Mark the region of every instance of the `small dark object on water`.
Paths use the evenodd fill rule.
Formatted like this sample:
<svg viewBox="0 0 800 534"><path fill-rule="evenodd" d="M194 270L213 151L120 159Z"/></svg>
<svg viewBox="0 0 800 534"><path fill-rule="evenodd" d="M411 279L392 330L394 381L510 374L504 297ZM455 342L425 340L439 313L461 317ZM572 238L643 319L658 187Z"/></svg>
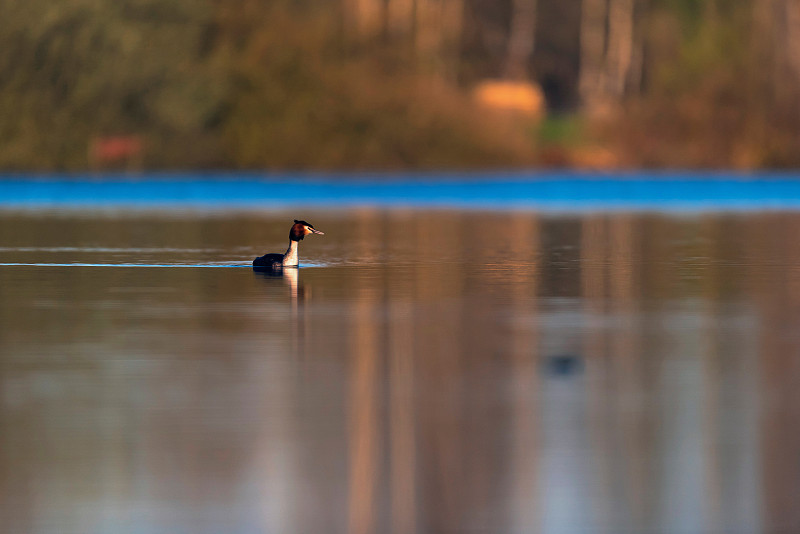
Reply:
<svg viewBox="0 0 800 534"><path fill-rule="evenodd" d="M298 250L298 243L307 235L312 234L325 235L321 231L314 229L313 225L305 221L295 219L289 233L289 247L285 254L273 253L266 254L253 260L253 270L281 270L285 267L297 267L299 263Z"/></svg>
<svg viewBox="0 0 800 534"><path fill-rule="evenodd" d="M568 354L564 354L547 357L544 363L545 369L550 376L559 377L570 377L581 373L583 369L583 361L580 356Z"/></svg>

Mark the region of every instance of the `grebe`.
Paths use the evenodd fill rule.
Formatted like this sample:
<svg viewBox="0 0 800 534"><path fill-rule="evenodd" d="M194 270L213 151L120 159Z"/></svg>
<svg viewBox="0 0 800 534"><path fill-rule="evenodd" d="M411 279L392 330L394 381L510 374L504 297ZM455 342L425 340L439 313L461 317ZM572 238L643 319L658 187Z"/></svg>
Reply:
<svg viewBox="0 0 800 534"><path fill-rule="evenodd" d="M266 254L253 260L253 269L268 269L279 270L285 267L297 267L299 262L298 257L298 247L299 241L309 234L315 234L324 235L324 233L314 228L310 223L300 220L294 220L294 223L290 230L289 234L290 244L285 254L274 253Z"/></svg>

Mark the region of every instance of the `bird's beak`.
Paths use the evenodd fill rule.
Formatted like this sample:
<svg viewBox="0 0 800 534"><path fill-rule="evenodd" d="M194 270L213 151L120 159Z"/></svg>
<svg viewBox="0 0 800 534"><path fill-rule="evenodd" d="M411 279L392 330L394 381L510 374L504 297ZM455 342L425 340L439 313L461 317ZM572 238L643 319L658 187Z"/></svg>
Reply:
<svg viewBox="0 0 800 534"><path fill-rule="evenodd" d="M324 232L317 230L313 228L310 228L311 232L315 234L322 235L324 235Z"/></svg>

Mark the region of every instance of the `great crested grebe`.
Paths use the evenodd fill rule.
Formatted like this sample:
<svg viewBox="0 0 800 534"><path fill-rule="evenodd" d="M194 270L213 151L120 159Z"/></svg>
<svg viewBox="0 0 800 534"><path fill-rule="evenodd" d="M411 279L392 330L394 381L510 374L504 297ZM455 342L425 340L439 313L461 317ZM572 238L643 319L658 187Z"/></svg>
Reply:
<svg viewBox="0 0 800 534"><path fill-rule="evenodd" d="M290 230L289 234L290 244L285 254L274 253L266 254L253 260L253 269L269 269L278 270L284 267L297 267L299 262L298 255L298 244L306 235L313 234L325 235L321 231L314 229L313 225L305 221L299 220L294 220L294 223Z"/></svg>

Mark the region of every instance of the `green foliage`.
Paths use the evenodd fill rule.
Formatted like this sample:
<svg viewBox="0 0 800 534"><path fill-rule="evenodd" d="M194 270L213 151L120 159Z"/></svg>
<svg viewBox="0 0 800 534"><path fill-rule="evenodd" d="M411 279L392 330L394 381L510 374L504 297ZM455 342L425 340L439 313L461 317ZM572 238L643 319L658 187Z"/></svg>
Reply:
<svg viewBox="0 0 800 534"><path fill-rule="evenodd" d="M744 87L751 66L749 50L752 45L749 24L750 10L739 6L738 10L730 8L722 12L716 11L711 15L694 17L688 22L681 21L681 16L686 16L686 11L666 11L654 14L654 18L661 17L662 21L672 18L673 22L666 25L671 28L681 27L686 30L677 42L667 45L651 40L649 44L651 48L670 46L674 49L670 52L651 51L651 56L663 59L659 61L652 61L649 67L653 72L651 83L652 92L665 91L676 93L693 92L714 86ZM696 1L691 4L702 4Z"/></svg>
<svg viewBox="0 0 800 534"><path fill-rule="evenodd" d="M491 115L477 108L468 95L469 83L499 74L504 64L503 22L511 15L511 0L470 4L459 54L451 42L447 51L420 52L420 41L386 34L355 38L347 26L349 3L326 0L39 0L0 0L0 169L73 170L92 166L89 149L95 139L129 135L142 139L145 149L137 165L147 168L203 167L317 169L513 166L536 164L543 148L558 148L557 160L569 165L573 150L611 146L629 165L790 165L800 163L798 90L772 78L787 69L775 52L764 52L775 40L768 26L754 21L755 0L652 0L638 5L637 32L644 36L643 90L633 99L615 103L599 129L575 107L541 122ZM537 40L530 70L539 74L551 102L565 108L574 102L579 78L580 0L543 0L538 8ZM590 128L602 136L585 137Z"/></svg>
<svg viewBox="0 0 800 534"><path fill-rule="evenodd" d="M536 137L542 145L577 146L585 142L585 126L581 117L574 114L560 114L550 116L544 119L538 126L536 132Z"/></svg>
<svg viewBox="0 0 800 534"><path fill-rule="evenodd" d="M458 91L442 87L433 92L422 88L428 81L403 73L403 64L382 53L379 59L369 51L344 51L336 3L313 0L302 2L250 0L207 1L183 0L77 0L70 2L0 0L3 16L0 23L0 107L0 169L79 169L88 167L87 151L94 138L133 134L145 140L144 167L187 167L220 166L256 168L410 167L518 164L522 157L486 133L485 125Z"/></svg>
<svg viewBox="0 0 800 534"><path fill-rule="evenodd" d="M310 67L308 62L295 62L288 65L278 62L259 76L250 74L237 93L236 102L225 124L225 136L235 162L242 167L313 168L416 168L500 165L509 161L520 161L520 157L502 143L489 138L476 122L480 119L467 111L470 105L464 98L445 89L427 90L417 84L417 80L380 76L362 64L344 64L334 71L318 71ZM280 84L273 83L280 72L282 80L292 82Z"/></svg>
<svg viewBox="0 0 800 534"><path fill-rule="evenodd" d="M633 164L660 167L774 167L800 164L796 134L791 133L799 126L787 107L782 108L773 96L778 88L797 94L785 82L774 78L775 71L760 48L759 39L765 39L753 19L754 3L719 0L713 2L657 2L659 9L650 14L649 54L647 94L627 107L627 115L617 122L610 136ZM693 13L698 18L689 22L684 18Z"/></svg>
<svg viewBox="0 0 800 534"><path fill-rule="evenodd" d="M274 5L253 11L251 2L229 2L219 14L219 48L227 51L233 74L232 104L221 124L221 134L231 163L238 168L418 168L496 165L522 162L524 156L488 134L487 123L457 90L414 74L407 59L390 47L377 46L363 49L343 41L333 4L313 1L288 7Z"/></svg>
<svg viewBox="0 0 800 534"><path fill-rule="evenodd" d="M43 168L68 169L86 167L87 146L92 138L130 133L143 135L150 146L154 165L168 161L170 152L188 139L200 138L212 124L224 102L226 80L218 75L213 61L202 61L198 56L202 35L210 20L211 11L200 9L192 0L176 0L166 3L155 0L118 1L76 0L68 3L33 0L18 2L7 0L1 6L4 16L0 21L0 46L6 51L0 64L0 112L4 118L0 127L0 168Z"/></svg>

